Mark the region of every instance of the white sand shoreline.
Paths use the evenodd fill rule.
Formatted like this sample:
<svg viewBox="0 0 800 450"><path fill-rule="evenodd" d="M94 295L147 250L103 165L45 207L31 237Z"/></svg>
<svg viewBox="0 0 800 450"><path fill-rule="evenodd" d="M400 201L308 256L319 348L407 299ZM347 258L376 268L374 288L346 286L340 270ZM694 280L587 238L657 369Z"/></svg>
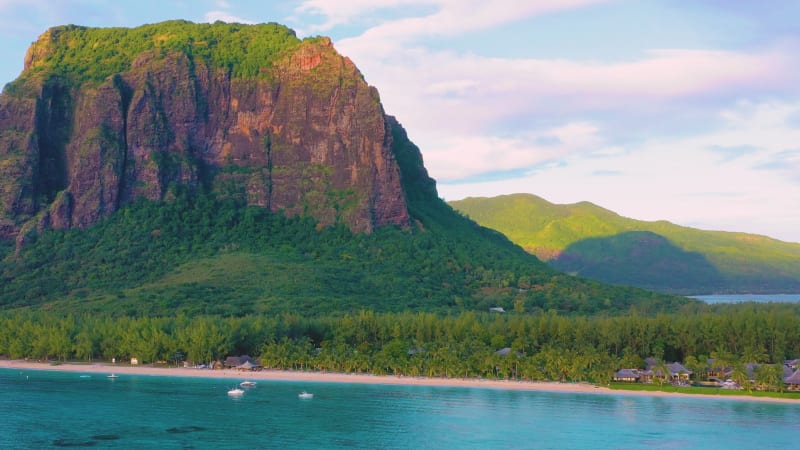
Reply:
<svg viewBox="0 0 800 450"><path fill-rule="evenodd" d="M306 382L422 386L481 388L550 392L576 393L610 395L626 395L680 398L680 397L759 402L800 404L800 400L781 398L759 397L744 395L717 395L674 393L655 391L639 391L615 390L605 387L582 383L539 382L473 379L415 377L405 376L381 376L375 375L273 370L265 370L254 372L241 372L233 369L217 370L172 367L132 366L126 364L92 363L65 363L57 364L27 360L0 360L0 369L7 369L85 373L97 374L138 375L232 379L239 381L250 380Z"/></svg>

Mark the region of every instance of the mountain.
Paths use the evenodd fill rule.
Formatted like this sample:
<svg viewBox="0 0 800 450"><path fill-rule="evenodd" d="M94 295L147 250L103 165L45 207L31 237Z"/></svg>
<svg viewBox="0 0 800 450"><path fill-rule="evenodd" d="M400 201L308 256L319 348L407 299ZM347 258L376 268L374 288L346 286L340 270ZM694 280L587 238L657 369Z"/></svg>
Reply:
<svg viewBox="0 0 800 450"><path fill-rule="evenodd" d="M397 121L384 113L377 90L367 84L352 62L336 52L328 38L297 39L291 30L278 24L250 25L173 21L133 28L89 28L70 25L47 30L28 50L23 73L0 95L0 286L0 307L138 315L283 313L324 314L356 310L485 310L494 305L523 311L556 310L571 313L654 311L679 308L686 300L569 277L553 270L500 235L460 216L438 197L435 182L427 175L420 152Z"/></svg>
<svg viewBox="0 0 800 450"><path fill-rule="evenodd" d="M647 222L627 218L587 202L559 206L531 194L515 194L488 198L471 198L449 202L452 207L484 226L500 231L527 251L536 255L556 269L613 284L628 285L665 292L687 294L732 293L780 293L800 291L800 244L783 242L763 236L750 234L701 230L675 225L665 221Z"/></svg>
<svg viewBox="0 0 800 450"><path fill-rule="evenodd" d="M194 191L202 187L223 195L243 197L248 204L312 216L325 225L340 219L356 231L368 231L385 224L407 225L409 219L391 146L391 126L383 112L377 91L366 83L353 62L337 53L328 38L298 40L290 29L279 25L193 24L178 21L127 29L97 29L73 26L51 28L32 44L26 56L23 76L5 88L0 107L0 206L0 236L24 240L30 229L86 227L140 197L163 201L178 185Z"/></svg>

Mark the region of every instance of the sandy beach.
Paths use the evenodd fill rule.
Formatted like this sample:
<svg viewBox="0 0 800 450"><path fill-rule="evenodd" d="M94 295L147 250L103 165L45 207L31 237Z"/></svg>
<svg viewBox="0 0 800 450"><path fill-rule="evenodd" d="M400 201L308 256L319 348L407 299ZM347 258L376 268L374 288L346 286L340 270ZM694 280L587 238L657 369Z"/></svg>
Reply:
<svg viewBox="0 0 800 450"><path fill-rule="evenodd" d="M234 369L216 370L175 367L133 366L125 364L93 363L63 363L55 365L51 362L43 362L20 360L0 360L0 369L36 370L102 374L157 376L192 377L244 380L298 381L307 382L424 386L503 389L512 390L593 394L604 395L626 395L660 397L686 397L744 401L800 404L800 400L779 398L756 397L745 395L712 395L643 391L614 390L588 383L535 382L499 380L415 377L293 371L269 370L242 372Z"/></svg>

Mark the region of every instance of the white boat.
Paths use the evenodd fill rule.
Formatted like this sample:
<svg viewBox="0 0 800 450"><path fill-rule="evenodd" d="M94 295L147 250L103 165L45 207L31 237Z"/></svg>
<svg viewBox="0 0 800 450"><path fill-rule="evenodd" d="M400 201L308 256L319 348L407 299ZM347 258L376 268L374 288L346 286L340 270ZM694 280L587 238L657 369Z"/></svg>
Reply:
<svg viewBox="0 0 800 450"><path fill-rule="evenodd" d="M231 389L226 393L230 396L239 396L243 395L245 391L242 389L238 388L234 388L232 389Z"/></svg>
<svg viewBox="0 0 800 450"><path fill-rule="evenodd" d="M301 399L313 399L314 395L305 391L303 391L297 396Z"/></svg>
<svg viewBox="0 0 800 450"><path fill-rule="evenodd" d="M118 378L118 376L112 373L113 374L108 375L107 378L112 378L110 379Z"/></svg>
<svg viewBox="0 0 800 450"><path fill-rule="evenodd" d="M244 381L240 383L240 386L245 387L252 387L256 386L256 382L252 381Z"/></svg>

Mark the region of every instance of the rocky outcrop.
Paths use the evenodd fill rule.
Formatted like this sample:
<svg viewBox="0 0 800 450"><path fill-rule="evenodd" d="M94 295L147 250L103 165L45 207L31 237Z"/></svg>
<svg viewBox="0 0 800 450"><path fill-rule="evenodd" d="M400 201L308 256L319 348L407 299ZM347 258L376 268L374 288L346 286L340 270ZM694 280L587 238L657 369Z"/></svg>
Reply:
<svg viewBox="0 0 800 450"><path fill-rule="evenodd" d="M190 51L142 51L124 68L96 82L75 82L68 72L49 70L43 60L53 54L59 31L50 29L26 54L26 69L19 80L0 97L0 238L24 240L25 231L45 227L63 228L85 227L140 197L156 200L168 199L173 189L205 189L288 214L306 214L325 224L343 221L355 231L366 232L386 224L406 225L410 222L399 167L392 146L393 121L384 114L377 91L366 83L353 62L337 53L328 39L320 38L299 42L256 76L239 76L214 61L193 57ZM426 184L433 184L422 167Z"/></svg>

